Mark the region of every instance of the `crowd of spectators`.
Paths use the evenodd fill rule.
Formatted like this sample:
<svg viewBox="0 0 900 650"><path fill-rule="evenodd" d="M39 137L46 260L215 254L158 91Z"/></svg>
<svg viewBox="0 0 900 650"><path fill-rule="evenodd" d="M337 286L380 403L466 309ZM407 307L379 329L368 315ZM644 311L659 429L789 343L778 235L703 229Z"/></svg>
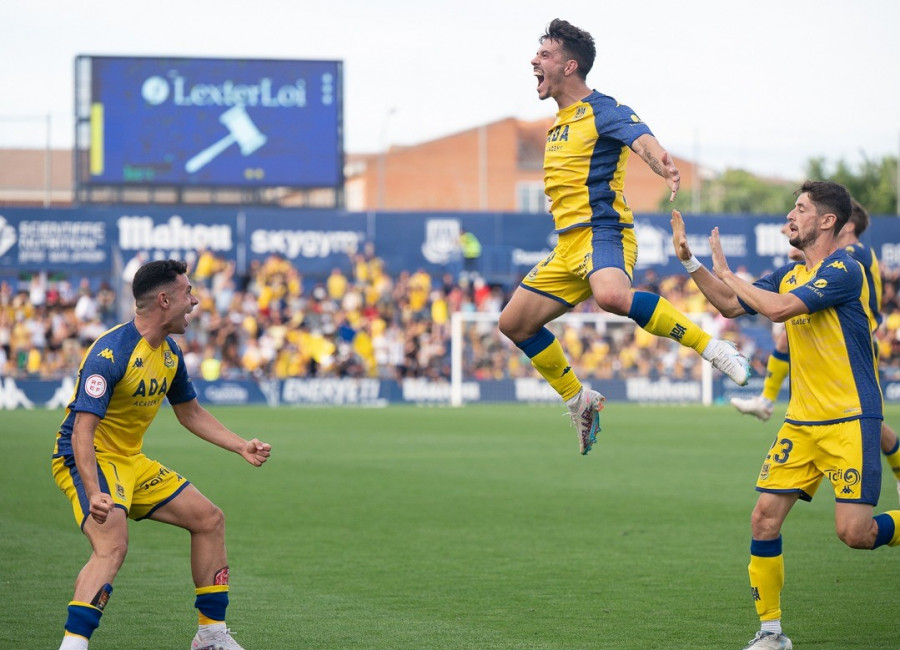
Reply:
<svg viewBox="0 0 900 650"><path fill-rule="evenodd" d="M396 380L411 378L450 380L450 315L454 312L500 312L514 287L491 286L475 273L448 274L436 279L421 269L388 273L382 260L369 249L320 280L305 279L297 267L279 255L251 264L245 273L238 273L233 263L204 250L198 254L190 274L199 302L185 336L179 339L190 375L207 380L304 377L373 377ZM93 288L88 278L76 281L36 274L26 280L0 282L0 377L56 379L75 373L85 350L100 333L126 318L131 296L118 296L108 282ZM579 376L601 380L633 377L700 378L702 363L697 355L673 342L648 334L630 322L572 318L550 326L562 341ZM757 375L764 375L767 356L771 350L770 325L758 316L729 320L717 315L685 274L660 277L651 269L637 274L636 286L664 295L681 311L701 317L713 335L733 340L751 358ZM498 333L495 321L468 323L463 330L464 378L499 379L535 376L527 358ZM892 379L900 378L900 270L884 273L884 326L877 332L883 370ZM572 312L576 315L598 310L590 300Z"/></svg>

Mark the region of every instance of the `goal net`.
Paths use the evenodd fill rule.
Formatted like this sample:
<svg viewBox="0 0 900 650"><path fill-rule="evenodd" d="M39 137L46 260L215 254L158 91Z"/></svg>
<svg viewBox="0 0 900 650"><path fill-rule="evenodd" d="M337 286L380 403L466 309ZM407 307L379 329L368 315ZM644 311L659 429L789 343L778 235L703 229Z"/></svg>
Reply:
<svg viewBox="0 0 900 650"><path fill-rule="evenodd" d="M570 312L547 325L560 341L574 370L582 383L601 392L610 399L642 402L695 403L711 404L713 400L713 369L696 352L673 341L649 334L628 318L601 312ZM451 404L455 406L477 401L559 402L559 396L531 365L530 360L498 330L499 312L456 312L451 315ZM707 312L687 315L710 332L713 318Z"/></svg>

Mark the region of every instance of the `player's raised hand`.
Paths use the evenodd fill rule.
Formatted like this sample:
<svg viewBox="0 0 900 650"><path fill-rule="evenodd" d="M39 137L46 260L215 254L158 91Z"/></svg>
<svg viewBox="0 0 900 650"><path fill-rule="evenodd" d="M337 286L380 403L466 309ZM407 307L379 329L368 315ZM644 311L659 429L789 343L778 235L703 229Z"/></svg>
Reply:
<svg viewBox="0 0 900 650"><path fill-rule="evenodd" d="M676 253L680 260L685 261L690 259L692 254L687 241L685 225L681 213L677 210L673 210L670 222L672 230L672 235L673 246Z"/></svg>
<svg viewBox="0 0 900 650"><path fill-rule="evenodd" d="M104 524L113 507L113 503L109 494L103 493L98 493L91 496L89 500L90 506L89 511L92 518L99 524Z"/></svg>
<svg viewBox="0 0 900 650"><path fill-rule="evenodd" d="M731 272L728 265L720 239L719 230L716 226L712 231L709 240L711 249L713 264L713 270L721 279L725 273Z"/></svg>
<svg viewBox="0 0 900 650"><path fill-rule="evenodd" d="M671 190L670 201L674 201L680 185L680 173L671 157L667 151L664 151L661 158L661 161L666 171L666 180L667 184Z"/></svg>
<svg viewBox="0 0 900 650"><path fill-rule="evenodd" d="M240 454L251 464L258 467L268 460L271 453L271 445L260 441L254 438L254 439L247 441L246 445L240 450Z"/></svg>

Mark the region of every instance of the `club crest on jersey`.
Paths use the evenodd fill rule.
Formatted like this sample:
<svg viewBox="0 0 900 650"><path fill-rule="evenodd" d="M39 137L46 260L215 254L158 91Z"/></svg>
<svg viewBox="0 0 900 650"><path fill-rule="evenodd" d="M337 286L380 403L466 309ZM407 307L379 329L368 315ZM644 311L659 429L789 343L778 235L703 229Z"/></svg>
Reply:
<svg viewBox="0 0 900 650"><path fill-rule="evenodd" d="M170 351L166 350L164 353L164 365L168 368L172 368L175 364L175 360Z"/></svg>
<svg viewBox="0 0 900 650"><path fill-rule="evenodd" d="M108 348L104 348L101 352L99 352L97 356L104 358L114 363L114 356L112 350Z"/></svg>
<svg viewBox="0 0 900 650"><path fill-rule="evenodd" d="M575 119L578 119L582 117L586 114L586 108L585 106L581 106L577 108L575 115Z"/></svg>

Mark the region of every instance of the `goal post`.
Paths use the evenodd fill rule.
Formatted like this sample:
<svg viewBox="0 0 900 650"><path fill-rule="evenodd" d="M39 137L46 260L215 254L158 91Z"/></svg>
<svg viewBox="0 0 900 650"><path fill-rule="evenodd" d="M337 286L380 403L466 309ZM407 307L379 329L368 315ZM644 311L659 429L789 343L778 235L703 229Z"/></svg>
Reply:
<svg viewBox="0 0 900 650"><path fill-rule="evenodd" d="M471 368L488 362L487 355L496 356L498 347L505 356L522 354L519 350L498 331L499 312L458 312L451 313L451 380L450 401L452 406L460 406L469 401L479 400L478 391L466 390L480 379L472 374ZM583 330L582 337L590 339L594 332L596 338L605 338L619 341L634 337L638 326L629 318L602 312L570 312L551 322L548 326L566 347L565 327ZM705 405L713 404L713 370L710 364L702 360L694 352L690 351L700 365L699 392L695 390L680 401L699 402ZM707 313L689 313L688 317L709 332L713 323L712 316ZM666 356L677 356L680 346L677 342L666 339L659 339L672 348L667 349ZM587 383L594 383L602 393L604 378L587 377L579 373L580 378ZM530 366L518 369L530 377L536 377L543 382L535 370ZM571 359L574 366L580 361L577 355ZM486 341L485 349L472 349L476 345L481 346ZM634 398L628 397L634 401L642 401L639 393ZM490 372L496 373L501 371L491 367ZM631 380L637 379L633 374Z"/></svg>

